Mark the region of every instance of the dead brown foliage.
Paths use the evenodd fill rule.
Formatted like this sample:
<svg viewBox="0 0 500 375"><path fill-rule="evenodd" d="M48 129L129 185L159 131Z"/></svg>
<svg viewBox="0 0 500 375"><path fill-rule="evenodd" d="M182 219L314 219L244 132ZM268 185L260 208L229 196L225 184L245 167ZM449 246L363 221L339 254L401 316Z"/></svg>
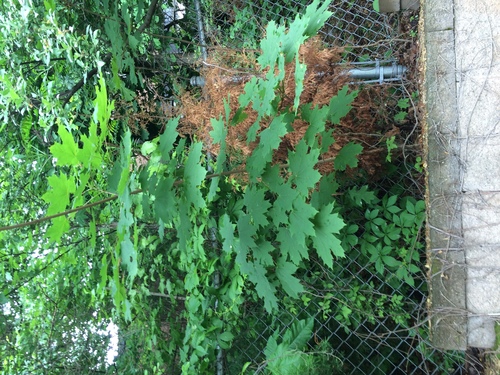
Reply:
<svg viewBox="0 0 500 375"><path fill-rule="evenodd" d="M210 118L225 118L224 101L228 99L232 115L239 109L238 98L244 91L244 86L252 76L260 74L254 54L250 53L214 49L202 72L205 82L202 94L197 97L191 93L185 93L180 100L183 117L180 127L180 132L185 135L194 136L204 142L206 146L216 156L218 152L218 145L211 145L209 133L212 129ZM351 141L359 142L366 151L360 157L360 166L372 176L376 175L386 155L385 139L398 133L396 126L384 126L384 113L380 110L383 105L383 97L387 95L384 88L373 86L362 87L353 105L353 110L342 120L341 124L334 127L335 142L323 157L328 158L334 157L344 145ZM325 106L349 80L345 67L339 65L342 48L325 48L319 38L312 38L302 46L299 52L299 59L308 65L302 94L300 99L301 103L309 103L313 106ZM247 118L236 126L229 126L227 140L229 162L242 165L257 145L257 141L247 144L246 139L247 131L257 118L257 113L251 109L246 109ZM285 136L274 156L274 161L278 163L286 162L288 151L293 149L303 137L309 124L298 117L292 124L294 130ZM284 85L280 93L281 99L280 108L284 109L293 105L295 90L295 62L286 65ZM317 166L322 173L330 173L334 167L330 164ZM269 125L271 119L262 119L260 125L261 131ZM327 129L333 128L333 124L327 124Z"/></svg>

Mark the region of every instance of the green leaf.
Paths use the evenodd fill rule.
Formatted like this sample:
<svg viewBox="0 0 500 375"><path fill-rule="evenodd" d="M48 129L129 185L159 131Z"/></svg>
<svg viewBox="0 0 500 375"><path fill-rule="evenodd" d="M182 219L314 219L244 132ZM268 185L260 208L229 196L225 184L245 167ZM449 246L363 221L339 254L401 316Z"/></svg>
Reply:
<svg viewBox="0 0 500 375"><path fill-rule="evenodd" d="M322 177L320 181L319 188L315 190L312 194L311 199L311 203L316 209L320 209L320 208L333 202L334 201L334 197L338 190L339 186L334 173L331 173Z"/></svg>
<svg viewBox="0 0 500 375"><path fill-rule="evenodd" d="M338 257L344 257L344 250L341 245L341 241L334 235L339 233L340 229L345 225L342 219L336 213L332 213L334 204L332 203L321 208L314 220L314 228L316 233L314 237L312 238L315 249L319 256L328 267L333 267L333 258L332 254Z"/></svg>
<svg viewBox="0 0 500 375"><path fill-rule="evenodd" d="M274 266L274 261L271 255L272 251L276 248L269 242L262 240L257 243L255 248L253 250L254 263L258 262L264 266L268 267L270 266Z"/></svg>
<svg viewBox="0 0 500 375"><path fill-rule="evenodd" d="M249 103L251 103L253 99L256 94L258 86L258 81L257 77L254 76L245 84L244 91L238 98L238 102L239 102L241 108L243 108L247 107Z"/></svg>
<svg viewBox="0 0 500 375"><path fill-rule="evenodd" d="M154 204L154 208L157 216L165 223L170 223L172 219L176 216L175 214L177 210L177 202L173 188L174 180L169 177L165 177L160 179L154 193L155 197Z"/></svg>
<svg viewBox="0 0 500 375"><path fill-rule="evenodd" d="M121 165L120 160L116 160L114 164L109 175L108 176L108 184L107 188L109 192L116 193L117 193L118 185L120 181L122 169Z"/></svg>
<svg viewBox="0 0 500 375"><path fill-rule="evenodd" d="M393 149L397 149L398 147L395 143L395 136L393 136L386 139L386 144L387 152L386 161L390 163L392 161L392 157L391 153Z"/></svg>
<svg viewBox="0 0 500 375"><path fill-rule="evenodd" d="M232 119L231 120L230 124L231 126L235 126L241 123L247 118L248 118L248 115L243 107L239 107ZM216 142L215 140L214 138L214 142Z"/></svg>
<svg viewBox="0 0 500 375"><path fill-rule="evenodd" d="M309 125L303 138L306 143L309 147L313 147L317 138L318 134L322 133L325 129L325 124L329 109L328 105L321 108L316 107L315 105L312 109L310 104L306 104L301 107L301 118L309 123Z"/></svg>
<svg viewBox="0 0 500 375"><path fill-rule="evenodd" d="M276 338L280 335L279 331L275 332L268 340L264 353L266 357L267 366L266 370L271 374L290 374L294 373L304 365L303 352L301 352L311 337L314 324L313 319L311 319L297 321L288 329L283 336L282 342L278 345Z"/></svg>
<svg viewBox="0 0 500 375"><path fill-rule="evenodd" d="M0 306L1 306L10 302L10 301L6 296L5 294L1 293L0 294Z"/></svg>
<svg viewBox="0 0 500 375"><path fill-rule="evenodd" d="M234 229L235 225L231 223L229 216L225 213L219 220L219 232L223 240L223 244L222 249L227 253L233 253L234 233Z"/></svg>
<svg viewBox="0 0 500 375"><path fill-rule="evenodd" d="M135 86L138 82L135 67L135 62L128 52L127 52L123 55L127 57L123 60L123 69L129 70L128 71L127 75L130 82Z"/></svg>
<svg viewBox="0 0 500 375"><path fill-rule="evenodd" d="M220 119L212 119L210 120L212 128L212 129L209 133L212 138L213 143L216 144L225 143L225 140L227 136L227 131L224 126L224 122L221 117Z"/></svg>
<svg viewBox="0 0 500 375"><path fill-rule="evenodd" d="M236 260L242 265L245 265L247 256L249 249L254 248L256 245L253 237L256 233L256 227L252 225L249 216L243 215L238 218L237 226L239 237L239 241L235 243L237 252L237 256Z"/></svg>
<svg viewBox="0 0 500 375"><path fill-rule="evenodd" d="M281 256L278 260L276 267L276 274L283 288L287 294L293 298L298 298L298 294L304 292L304 288L300 282L300 280L292 275L297 271L297 266L292 263L286 261L286 257Z"/></svg>
<svg viewBox="0 0 500 375"><path fill-rule="evenodd" d="M61 139L61 143L57 143L50 147L51 154L57 159L56 165L63 166L76 166L79 164L78 155L78 148L72 136L61 123L58 126L58 133Z"/></svg>
<svg viewBox="0 0 500 375"><path fill-rule="evenodd" d="M157 148L157 143L148 141L147 141L143 143L141 147L141 154L145 156L148 156L154 152Z"/></svg>
<svg viewBox="0 0 500 375"><path fill-rule="evenodd" d="M287 254L292 262L298 266L303 259L308 259L308 250L305 244L305 238L298 238L292 235L289 229L285 227L279 227L278 232L276 239L280 244L279 248L282 254Z"/></svg>
<svg viewBox="0 0 500 375"><path fill-rule="evenodd" d="M119 167L120 171L120 177L117 188L117 192L120 196L124 193L125 189L129 182L130 171L131 157L131 133L129 129L127 129L124 134L122 140L120 151L120 163Z"/></svg>
<svg viewBox="0 0 500 375"><path fill-rule="evenodd" d="M264 301L264 307L267 312L270 313L278 308L278 302L277 298L275 294L276 290L274 286L270 283L266 275L266 271L264 267L259 263L249 263L247 267L244 268L248 270L247 271L249 280L255 284L257 293Z"/></svg>
<svg viewBox="0 0 500 375"><path fill-rule="evenodd" d="M386 207L392 206L395 205L396 202L398 197L395 195L390 196L387 200Z"/></svg>
<svg viewBox="0 0 500 375"><path fill-rule="evenodd" d="M266 346L264 350L264 354L265 354L267 359L271 359L275 358L276 354L277 354L278 344L276 339L273 334L273 336L269 337Z"/></svg>
<svg viewBox="0 0 500 375"><path fill-rule="evenodd" d="M364 148L362 146L353 142L349 142L349 143L343 146L336 157L334 163L335 170L341 171L345 171L346 167L348 166L352 168L356 167L358 163L358 159L357 157L361 152Z"/></svg>
<svg viewBox="0 0 500 375"><path fill-rule="evenodd" d="M206 174L205 168L201 166L202 150L202 142L198 142L193 144L190 151L185 165L184 174L184 183L185 189L184 193L188 204L192 203L195 209L201 209L205 207L206 203L201 192L200 187L205 178Z"/></svg>
<svg viewBox="0 0 500 375"><path fill-rule="evenodd" d="M22 142L25 147L29 147L30 145L30 138L32 126L32 116L29 112L29 114L25 114L21 122L20 131L21 129L21 138Z"/></svg>
<svg viewBox="0 0 500 375"><path fill-rule="evenodd" d="M277 198L269 212L273 220L273 222L277 227L281 224L287 224L289 221L289 212L293 209L293 204L299 196L298 190L293 188L291 182L288 182L275 187L275 191Z"/></svg>
<svg viewBox="0 0 500 375"><path fill-rule="evenodd" d="M398 112L394 117L395 122L400 123L404 121L405 120L407 116L407 112L401 111L402 112ZM396 148L397 146L393 147Z"/></svg>
<svg viewBox="0 0 500 375"><path fill-rule="evenodd" d="M131 30L131 20L130 15L126 6L121 6L121 14L122 18L124 21L127 28L127 34L130 34Z"/></svg>
<svg viewBox="0 0 500 375"><path fill-rule="evenodd" d="M136 275L138 270L137 253L136 249L131 241L129 236L125 236L121 244L121 252L122 262L126 267L130 280L133 280Z"/></svg>
<svg viewBox="0 0 500 375"><path fill-rule="evenodd" d="M318 9L318 5L320 4L320 0L314 0L306 9L306 11L303 17L307 23L307 27L304 34L309 37L317 34L319 30L330 17L333 13L327 10L331 4L331 0L321 1L321 5Z"/></svg>
<svg viewBox="0 0 500 375"><path fill-rule="evenodd" d="M425 211L426 205L424 200L418 200L415 204L415 213L418 214Z"/></svg>
<svg viewBox="0 0 500 375"><path fill-rule="evenodd" d="M79 174L79 183L78 187L75 191L74 195L75 195L73 206L73 207L77 207L83 205L84 203L84 195L83 193L85 189L90 178L90 175L83 172ZM84 214L83 210L78 212L80 212Z"/></svg>
<svg viewBox="0 0 500 375"><path fill-rule="evenodd" d="M244 203L246 207L247 212L254 224L260 226L266 226L268 222L266 214L271 205L265 198L265 189L258 189L256 186L252 185L245 189L244 199Z"/></svg>
<svg viewBox="0 0 500 375"><path fill-rule="evenodd" d="M105 140L108 134L108 123L111 117L111 114L114 109L114 105L113 102L108 102L106 84L106 83L101 73L99 80L99 85L96 86L96 98L94 102L94 112L93 116L94 122L99 124L100 128L100 143L102 144Z"/></svg>
<svg viewBox="0 0 500 375"><path fill-rule="evenodd" d="M177 235L179 240L179 247L180 251L184 252L188 249L188 245L193 235L194 231L194 223L191 219L189 215L189 205L182 201L180 201L178 205L177 204L178 210L175 220L175 227L177 231ZM187 255L191 258L194 256L192 247ZM190 263L189 259L184 259L184 264Z"/></svg>
<svg viewBox="0 0 500 375"><path fill-rule="evenodd" d="M402 98L398 100L397 107L402 108L400 109L405 109L410 107L410 105L409 98Z"/></svg>
<svg viewBox="0 0 500 375"><path fill-rule="evenodd" d="M419 267L414 264L410 264L408 267L409 271L412 273L419 273L421 272Z"/></svg>
<svg viewBox="0 0 500 375"><path fill-rule="evenodd" d="M381 256L383 262L389 267L396 267L400 265L402 263L394 258L394 257L385 255L387 256Z"/></svg>
<svg viewBox="0 0 500 375"><path fill-rule="evenodd" d="M303 239L307 236L315 236L315 227L312 221L315 217L318 211L311 205L307 203L301 198L297 198L293 203L293 209L289 215L290 231L293 236L299 240L299 243L302 243Z"/></svg>
<svg viewBox="0 0 500 375"><path fill-rule="evenodd" d="M61 238L63 234L69 231L70 227L68 219L64 216L62 216L52 219L51 225L47 230L47 235L48 237L51 241L58 242Z"/></svg>
<svg viewBox="0 0 500 375"><path fill-rule="evenodd" d="M358 92L357 90L353 91L348 94L348 86L346 85L330 100L329 107L329 112L328 117L331 122L336 125L340 124L340 120L346 115L348 114L352 107L351 104L357 96Z"/></svg>
<svg viewBox="0 0 500 375"><path fill-rule="evenodd" d="M306 30L308 20L303 17L297 16L290 26L288 32L282 39L282 50L285 56L285 63L289 63L293 61L297 54L299 50L300 46L307 38L304 34ZM298 68L299 72L304 68ZM296 74L297 72L297 65L296 67ZM303 80L303 74L301 79ZM298 63L298 60L295 61ZM297 84L297 78L296 81Z"/></svg>
<svg viewBox="0 0 500 375"><path fill-rule="evenodd" d="M259 116L249 129L247 133L247 144L249 144L252 142L254 142L257 136L257 132L260 128L260 118Z"/></svg>
<svg viewBox="0 0 500 375"><path fill-rule="evenodd" d="M375 193L373 191L369 191L368 189L368 185L364 185L359 188L355 187L354 187L348 190L347 193L350 199L359 207L363 206L363 202L368 203L368 204L373 203L376 199Z"/></svg>
<svg viewBox="0 0 500 375"><path fill-rule="evenodd" d="M284 121L286 114L282 114L274 118L268 128L261 132L259 145L253 151L247 162L247 170L252 180L256 178L262 174L266 166L266 164L272 160L272 156L273 150L278 148L282 138L287 132L286 122Z"/></svg>
<svg viewBox="0 0 500 375"><path fill-rule="evenodd" d="M234 339L234 335L230 332L229 331L225 331L218 335L218 339L223 341L228 342L232 341Z"/></svg>
<svg viewBox="0 0 500 375"><path fill-rule="evenodd" d="M224 125L224 123L221 118L218 120L212 119L211 122L213 130L210 133L214 143L220 144L219 152L217 156L217 159L215 168L214 173L220 173L223 171L226 160L226 144L227 130ZM211 179L209 192L206 199L210 202L216 197L219 184L220 180L220 176L217 176Z"/></svg>
<svg viewBox="0 0 500 375"><path fill-rule="evenodd" d="M314 168L318 161L319 153L318 149L314 149L309 152L305 141L302 139L296 147L294 152L290 151L289 154L289 170L292 174L292 180L299 192L304 195L308 195L309 190L315 187L315 184L321 179L321 174L316 170Z"/></svg>
<svg viewBox="0 0 500 375"><path fill-rule="evenodd" d="M409 213L414 215L415 213L415 207L413 203L408 199L406 202L406 209Z"/></svg>
<svg viewBox="0 0 500 375"><path fill-rule="evenodd" d="M107 254L104 254L102 259L101 262L101 267L99 272L100 278L100 282L98 286L97 291L101 293L102 294L104 294L105 288L107 284L108 278L108 269Z"/></svg>
<svg viewBox="0 0 500 375"><path fill-rule="evenodd" d="M128 41L130 46L132 50L136 50L139 43L139 41L136 37L131 34L129 34L128 37Z"/></svg>
<svg viewBox="0 0 500 375"><path fill-rule="evenodd" d="M414 287L414 278L408 274L407 273L404 277L405 282L412 287Z"/></svg>
<svg viewBox="0 0 500 375"><path fill-rule="evenodd" d="M311 338L314 325L314 318L310 318L296 321L292 324L291 328L287 330L283 336L283 343L287 346L289 350L303 350L307 343Z"/></svg>
<svg viewBox="0 0 500 375"><path fill-rule="evenodd" d="M47 215L52 215L64 211L69 205L70 199L69 201L70 194L74 194L76 190L76 186L75 181L73 176L67 176L63 174L58 175L53 175L48 177L48 183L52 190L47 191L41 198L48 203L49 207L47 210Z"/></svg>
<svg viewBox="0 0 500 375"><path fill-rule="evenodd" d="M332 144L334 144L335 140L333 136L333 130L335 129L330 129L330 130L322 132L321 135L321 148L320 153L323 154L327 152Z"/></svg>
<svg viewBox="0 0 500 375"><path fill-rule="evenodd" d="M259 56L257 60L262 69L263 69L269 66L273 68L281 51L281 42L280 38L284 33L284 26L277 27L275 21L270 21L266 28L266 33L260 44L263 53Z"/></svg>
<svg viewBox="0 0 500 375"><path fill-rule="evenodd" d="M101 145L99 139L97 135L97 125L92 121L89 128L89 136L82 135L81 139L83 147L77 151L77 157L79 161L84 167L89 168L97 168L101 167L102 163L101 150Z"/></svg>
<svg viewBox="0 0 500 375"><path fill-rule="evenodd" d="M44 0L44 5L46 10L49 11L55 12L56 11L56 7L55 2L54 0Z"/></svg>
<svg viewBox="0 0 500 375"><path fill-rule="evenodd" d="M174 143L179 135L177 131L178 124L179 120L179 117L170 119L165 126L164 132L160 135L159 140L159 149L161 153L163 160L169 161L171 157L170 154L173 148Z"/></svg>

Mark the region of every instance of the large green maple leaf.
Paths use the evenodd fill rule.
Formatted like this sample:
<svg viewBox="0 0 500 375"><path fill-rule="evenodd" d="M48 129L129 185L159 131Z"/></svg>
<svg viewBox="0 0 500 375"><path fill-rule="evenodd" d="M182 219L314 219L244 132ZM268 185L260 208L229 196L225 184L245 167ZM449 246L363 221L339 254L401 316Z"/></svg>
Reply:
<svg viewBox="0 0 500 375"><path fill-rule="evenodd" d="M298 265L302 259L308 259L308 250L304 238L300 239L293 235L288 228L283 227L279 227L276 239L279 243L279 248L282 253L287 254L289 258L294 264Z"/></svg>
<svg viewBox="0 0 500 375"><path fill-rule="evenodd" d="M320 209L314 219L314 223L315 235L312 239L315 249L318 255L328 267L333 268L333 255L340 257L344 257L344 249L342 248L341 241L335 236L345 225L343 221L337 213L332 213L334 204L330 203Z"/></svg>
<svg viewBox="0 0 500 375"><path fill-rule="evenodd" d="M193 204L196 209L201 209L205 207L206 203L201 192L200 187L206 176L206 169L201 165L202 147L202 142L196 142L190 151L185 165L184 174L185 195L188 202Z"/></svg>
<svg viewBox="0 0 500 375"><path fill-rule="evenodd" d="M282 286L286 293L293 298L297 298L299 293L303 293L304 288L297 277L293 276L297 269L297 266L292 263L286 261L286 257L283 256L278 259L276 269L276 274L281 283Z"/></svg>
<svg viewBox="0 0 500 375"><path fill-rule="evenodd" d="M317 210L311 205L305 202L304 199L299 197L293 203L293 209L289 215L290 231L296 238L301 239L307 236L315 236L315 226L311 220L316 216Z"/></svg>
<svg viewBox="0 0 500 375"><path fill-rule="evenodd" d="M296 147L295 152L289 152L289 169L293 177L293 181L296 185L296 189L303 195L308 195L309 190L313 188L320 179L322 175L313 167L318 163L319 150L315 149L308 152L308 147L303 139L302 139Z"/></svg>
<svg viewBox="0 0 500 375"><path fill-rule="evenodd" d="M78 151L78 147L72 136L66 128L61 124L59 124L58 129L58 134L61 139L61 143L56 143L49 148L52 154L57 160L56 165L63 166L75 166L79 164Z"/></svg>
<svg viewBox="0 0 500 375"><path fill-rule="evenodd" d="M48 178L48 182L51 189L42 196L42 199L49 204L46 214L51 215L65 211L70 203L70 194L74 194L76 190L76 184L73 176L69 177L63 174L58 175L53 175ZM63 233L69 230L69 222L65 215L52 220L52 224L48 231L49 238L54 241L58 241L61 237Z"/></svg>
<svg viewBox="0 0 500 375"><path fill-rule="evenodd" d="M247 211L251 218L254 224L260 226L266 226L268 222L266 214L271 204L264 198L265 190L261 189L258 189L254 184L246 188L244 196L244 201Z"/></svg>
<svg viewBox="0 0 500 375"><path fill-rule="evenodd" d="M272 159L273 150L277 149L281 142L282 137L287 133L287 123L288 115L285 113L279 116L274 118L268 128L261 132L259 145L253 151L247 162L247 170L252 180L262 174L266 166Z"/></svg>

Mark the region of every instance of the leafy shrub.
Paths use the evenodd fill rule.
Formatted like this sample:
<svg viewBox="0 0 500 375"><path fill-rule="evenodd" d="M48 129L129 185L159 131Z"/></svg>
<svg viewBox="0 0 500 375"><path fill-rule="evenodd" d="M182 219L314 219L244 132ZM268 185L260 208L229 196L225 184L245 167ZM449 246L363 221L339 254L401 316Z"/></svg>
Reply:
<svg viewBox="0 0 500 375"><path fill-rule="evenodd" d="M120 326L120 337L126 348L116 362L125 373L212 373L218 349L230 350L237 340L247 305L259 305L263 314L277 315L282 302L291 311L302 307L311 314L332 315L348 331L364 320L389 315L395 324L407 324L402 298L405 285L413 285L419 248L416 240L423 216L421 202L388 194L380 198L366 186L354 188L352 171L363 148L354 142L344 144L332 158L325 157L335 140L331 130L349 111L358 92L345 87L321 107L302 102L307 66L299 54L299 47L318 31L330 14L328 1L320 6L317 0L287 28L271 20L261 43L260 72L246 83L244 93L238 97L239 108L233 112L227 103L223 116L211 119L210 141L219 148L215 161L206 154L200 138L188 142L178 134L179 117L161 124L162 134L142 144L140 152L133 147L131 127L125 127L117 155L105 152L106 144L116 124L111 118L118 102L109 99L119 96L123 103L131 102L146 81L136 67L150 43L158 49L157 42L132 24L146 15L144 4L134 10L125 3L115 4L102 24L111 50L100 63L110 64L109 75L93 69L100 79L95 91L68 104L71 110L95 94L92 106L79 120L87 119L84 132L75 131L70 118L56 123L58 140L49 148L55 164L47 180L49 188L43 196L52 222L44 235L50 243L58 243L80 231L75 222L85 227L85 253L68 255L66 267L77 263L85 281L75 286L98 306L113 302L113 318ZM295 365L302 372L316 370L325 365L307 347L313 339L312 321L297 321L282 337L266 335L268 372ZM244 141L255 145L238 170L228 166L227 132L241 122L250 109L256 113ZM282 142L297 118L308 125L292 148ZM396 272L385 294L375 297L372 293L388 270ZM356 259L361 277L355 281L346 266ZM286 164L276 163L275 154L284 149ZM285 78L293 82L290 96L283 90ZM88 39L94 43L92 51L100 52L95 33ZM340 275L338 284L331 283L328 272ZM298 354L296 362L286 360L290 353ZM321 164L331 164L327 172L318 170ZM401 293L388 297L393 288ZM44 6L51 8L54 2L47 1ZM114 15L121 14L122 23ZM284 328L276 323L276 330Z"/></svg>

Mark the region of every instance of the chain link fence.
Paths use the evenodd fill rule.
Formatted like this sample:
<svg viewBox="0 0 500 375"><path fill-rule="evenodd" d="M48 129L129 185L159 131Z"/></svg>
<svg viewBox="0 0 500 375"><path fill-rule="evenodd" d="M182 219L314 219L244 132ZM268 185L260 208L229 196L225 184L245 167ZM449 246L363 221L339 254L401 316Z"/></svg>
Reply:
<svg viewBox="0 0 500 375"><path fill-rule="evenodd" d="M311 373L322 374L465 374L463 353L443 352L433 347L428 336L427 297L427 282L425 270L425 249L423 224L416 231L407 233L413 246L407 252L418 252L411 264L419 268L408 278L397 269L388 267L384 272L378 272L355 243L351 252L337 262L334 272L325 270L320 263L311 258L308 274L301 275L309 290L299 303L282 298L280 314L268 315L257 300L245 303L245 317L241 323L241 328L232 348L219 356L217 374L238 374L245 362L256 373L264 373L266 344L271 336L279 342L295 321L314 318L314 327L307 352L313 363ZM374 137L371 141L369 135L352 134L352 140L363 143L368 155L360 165L372 170L365 173L362 185L369 186L381 200L380 207L388 204L383 197L406 196L423 200L424 182L421 166L420 132L417 105L418 100L416 59L418 52L416 37L418 12L410 12L387 15L376 12L370 0L337 0L331 6L332 16L320 31L321 39L326 45L340 48L342 63L398 64L405 67L406 75L400 79L382 83L357 84L365 93L358 107L367 110L359 121L371 121L375 124L369 129ZM283 0L279 1L251 0L201 0L165 3L162 7L165 27L170 34L167 56L159 57L156 63L169 71L169 77L176 71L177 82L168 82L165 92L175 91L176 85L186 87L202 66L199 62L211 54L213 48L246 51L255 50L268 22L292 21L307 6L308 1ZM361 209L343 213L358 219L359 224L368 221L367 210ZM384 163L392 141L394 148L391 163ZM353 234L360 236L362 228Z"/></svg>

